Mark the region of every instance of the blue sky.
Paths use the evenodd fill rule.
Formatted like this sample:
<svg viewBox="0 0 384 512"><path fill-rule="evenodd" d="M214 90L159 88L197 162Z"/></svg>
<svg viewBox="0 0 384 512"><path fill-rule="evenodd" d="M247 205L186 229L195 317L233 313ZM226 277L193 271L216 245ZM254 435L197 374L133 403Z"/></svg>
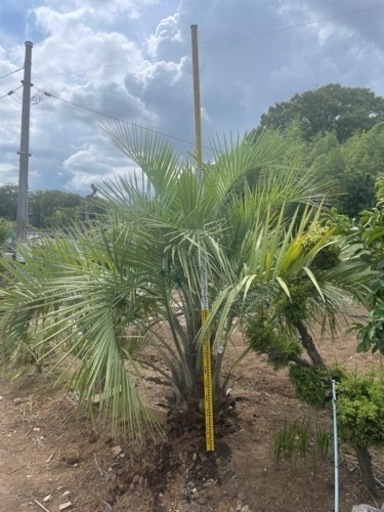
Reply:
<svg viewBox="0 0 384 512"><path fill-rule="evenodd" d="M209 137L225 133L241 134L257 125L261 114L276 102L289 99L293 94L330 83L372 88L378 95L384 95L384 26L381 21L384 15L384 1L376 0L65 0L2 0L0 4L0 77L23 66L25 39L34 42L32 80L36 97L31 109L30 168L30 189L58 188L84 194L89 193L91 184L118 174L132 172L134 166L107 141L99 127L101 117L59 100L42 95L40 89L68 101L192 142L194 137L190 48L190 24L199 24L203 131L205 144L209 145ZM14 94L0 98L0 184L17 183L21 106L21 88ZM0 80L0 97L20 86L22 71ZM184 154L194 147L174 139L176 148Z"/></svg>

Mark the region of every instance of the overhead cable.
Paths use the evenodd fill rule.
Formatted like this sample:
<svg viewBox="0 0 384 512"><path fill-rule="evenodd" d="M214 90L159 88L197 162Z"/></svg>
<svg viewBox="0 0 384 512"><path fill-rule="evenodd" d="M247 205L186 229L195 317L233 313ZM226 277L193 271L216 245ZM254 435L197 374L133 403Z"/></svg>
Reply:
<svg viewBox="0 0 384 512"><path fill-rule="evenodd" d="M6 93L2 95L0 95L0 99L5 98L5 97L13 95L17 91L24 86L21 85L20 86L12 90L11 90Z"/></svg>
<svg viewBox="0 0 384 512"><path fill-rule="evenodd" d="M306 21L295 24L277 28L242 36L234 37L225 41L220 38L214 39L210 41L205 45L201 46L204 47L214 46L216 40L216 44L224 44L260 37L266 35L282 32L288 31L293 29L300 28L311 25L321 23L326 21L330 21L350 15L354 14L358 14L369 11L381 8L384 8L384 3L373 6L367 7L352 11L348 11L330 16L325 17Z"/></svg>
<svg viewBox="0 0 384 512"><path fill-rule="evenodd" d="M0 80L5 78L20 71L24 69L24 65L23 67L17 69L4 75L0 77Z"/></svg>
<svg viewBox="0 0 384 512"><path fill-rule="evenodd" d="M133 127L141 129L148 132L181 142L185 143L185 144L194 146L195 143L189 140L179 137L175 136L153 129L125 120L116 117L106 113L78 103L62 98L52 93L48 92L43 89L34 86L34 88L44 95L48 97L53 98L62 102L73 106L92 113L100 116L126 124ZM205 147L205 149L211 150L213 148Z"/></svg>

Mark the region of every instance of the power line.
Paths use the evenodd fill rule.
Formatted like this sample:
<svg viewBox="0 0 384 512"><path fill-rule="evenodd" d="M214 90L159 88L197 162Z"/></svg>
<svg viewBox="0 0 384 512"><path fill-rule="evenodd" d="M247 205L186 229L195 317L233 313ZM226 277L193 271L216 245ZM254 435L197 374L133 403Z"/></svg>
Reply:
<svg viewBox="0 0 384 512"><path fill-rule="evenodd" d="M8 96L10 96L16 93L19 89L23 87L21 84L20 86L15 89L11 90L8 92L0 96L0 99L4 98Z"/></svg>
<svg viewBox="0 0 384 512"><path fill-rule="evenodd" d="M13 101L18 104L22 104L22 99L18 94L17 92L13 91L13 94L10 96Z"/></svg>
<svg viewBox="0 0 384 512"><path fill-rule="evenodd" d="M7 96L8 96L12 95L14 91L10 90L12 91L8 91L10 92L4 94L0 96L0 99L2 99L6 97Z"/></svg>
<svg viewBox="0 0 384 512"><path fill-rule="evenodd" d="M228 40L229 41L222 41L221 44L229 42L236 42L241 40L245 40L262 36L276 33L283 32L293 29L300 28L311 25L327 21L331 21L339 18L354 14L358 14L376 9L383 8L384 4L378 4L380 5L373 6L352 11L348 11L343 13L321 18L314 20L310 20L306 22L302 22L297 24L291 25L253 34L246 36L242 36Z"/></svg>
<svg viewBox="0 0 384 512"><path fill-rule="evenodd" d="M163 59L168 57L183 56L189 50L185 49L180 51L161 55L156 58L152 58L150 57L136 60L121 62L113 64L101 65L89 68L83 68L76 71L72 71L53 74L33 76L34 79L51 78L60 76L73 75L85 73L92 71L97 71L103 69L107 69L115 67L120 67L128 65L140 63L148 61L160 62L162 58Z"/></svg>
<svg viewBox="0 0 384 512"><path fill-rule="evenodd" d="M23 67L17 69L4 75L0 77L0 80L5 78L24 69L24 65Z"/></svg>
<svg viewBox="0 0 384 512"><path fill-rule="evenodd" d="M123 123L133 127L141 129L148 132L181 142L185 143L185 144L194 146L196 144L194 142L175 136L153 129L128 121L121 119L111 115L86 106L60 97L52 93L46 91L35 86L33 86L39 93L44 95L58 100L62 102L81 109L103 117ZM205 145L204 148L210 151L213 149Z"/></svg>
<svg viewBox="0 0 384 512"><path fill-rule="evenodd" d="M200 49L203 49L225 44L237 42L242 40L246 40L300 28L327 21L330 21L354 14L361 14L361 13L379 9L384 7L384 4L379 4L377 5L363 8L311 20L283 27L280 27L259 32L247 35L242 35L230 38L217 38L209 40L200 45ZM185 56L185 54L189 52L189 48L185 48L185 49L175 52L164 54L159 56L155 59L149 57L141 59L104 65L88 68L83 68L76 71L72 71L60 73L36 76L35 79L44 78L48 78L60 76L74 75L102 69L106 69L114 67L118 67L150 61L160 62L164 58L179 56Z"/></svg>

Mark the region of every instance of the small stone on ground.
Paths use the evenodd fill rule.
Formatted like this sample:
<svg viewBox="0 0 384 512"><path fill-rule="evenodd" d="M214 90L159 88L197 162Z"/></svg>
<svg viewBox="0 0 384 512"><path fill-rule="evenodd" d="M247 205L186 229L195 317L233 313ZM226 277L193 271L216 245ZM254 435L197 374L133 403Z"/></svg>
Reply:
<svg viewBox="0 0 384 512"><path fill-rule="evenodd" d="M60 505L59 506L59 511L62 511L67 509L71 507L72 507L72 503L71 502L67 502L65 503L64 503Z"/></svg>

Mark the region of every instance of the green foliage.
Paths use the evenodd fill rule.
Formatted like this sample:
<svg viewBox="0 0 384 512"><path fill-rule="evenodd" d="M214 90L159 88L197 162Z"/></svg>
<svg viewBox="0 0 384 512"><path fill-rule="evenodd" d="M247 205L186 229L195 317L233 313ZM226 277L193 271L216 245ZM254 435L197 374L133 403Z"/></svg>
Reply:
<svg viewBox="0 0 384 512"><path fill-rule="evenodd" d="M350 237L351 233L355 230L355 220L351 218L344 214L339 213L338 209L333 207L329 211L325 213L321 221L322 223L326 225L332 229L335 235L343 238ZM348 240L349 244L352 240Z"/></svg>
<svg viewBox="0 0 384 512"><path fill-rule="evenodd" d="M371 349L373 353L379 351L384 354L384 304L380 303L380 305L376 305L369 313L368 322L366 323L357 322L352 324L348 330L348 332L357 331L357 338L359 342L357 346L357 352L366 352ZM379 293L383 293L381 289Z"/></svg>
<svg viewBox="0 0 384 512"><path fill-rule="evenodd" d="M53 228L59 226L64 226L71 222L78 220L84 217L85 207L85 199L79 195L58 190L41 190L29 192L29 204L30 222L35 228L42 229ZM0 217L12 221L16 221L18 193L18 187L15 185L4 185L0 187Z"/></svg>
<svg viewBox="0 0 384 512"><path fill-rule="evenodd" d="M300 145L296 144L295 160L300 165L311 168L318 175L333 179L334 183L332 198L332 205L337 206L340 212L351 217L357 217L361 211L373 207L375 199L374 183L378 176L384 172L384 131L382 122L384 115L384 100L367 89L343 87L337 84L330 84L325 87L295 95L290 101L279 103L269 109L268 113L263 115L259 126L250 136L255 140L267 127L278 129L284 138L295 137L301 141Z"/></svg>
<svg viewBox="0 0 384 512"><path fill-rule="evenodd" d="M351 446L355 448L365 448L384 445L384 376L373 373L365 374L350 373L341 367L335 366L328 370L324 368L309 366L291 365L289 375L294 385L297 397L301 400L316 408L324 408L330 401L330 380L337 380L337 404L339 432L342 439ZM323 438L322 434L318 433L316 442L320 450L324 451L328 450L327 440Z"/></svg>
<svg viewBox="0 0 384 512"><path fill-rule="evenodd" d="M368 130L383 120L384 116L384 99L376 96L370 89L344 87L338 84L329 84L311 91L296 94L287 102L278 103L269 109L267 113L262 115L260 123L260 128L273 128L285 131L293 121L299 122L304 136L306 140L312 140L318 134L334 132L340 142L344 142L356 132Z"/></svg>
<svg viewBox="0 0 384 512"><path fill-rule="evenodd" d="M0 186L0 217L3 217L8 220L12 221L16 221L17 202L18 196L18 187L15 185L11 185L10 184L6 185Z"/></svg>
<svg viewBox="0 0 384 512"><path fill-rule="evenodd" d="M341 152L344 162L344 166L343 171L339 173L340 179L340 187L343 194L340 198L339 203L339 208L341 213L345 213L352 217L357 217L361 211L371 208L375 205L375 183L380 174L384 172L384 130L381 123L376 125L370 130L364 133L356 133L341 146Z"/></svg>
<svg viewBox="0 0 384 512"><path fill-rule="evenodd" d="M315 433L314 452L313 457L315 465L316 465L320 462L326 461L329 456L330 450L330 435L328 431L325 431L316 424Z"/></svg>
<svg viewBox="0 0 384 512"><path fill-rule="evenodd" d="M360 322L352 324L349 331L357 331L358 351L362 352L372 349L373 352L378 351L384 354L384 281L383 277L384 263L384 178L379 178L376 183L376 206L370 210L362 211L358 222L351 223L348 236L349 242L354 249L356 254L371 270L371 277L368 283L369 294L367 296L366 306L369 310L369 317L367 322L363 323Z"/></svg>
<svg viewBox="0 0 384 512"><path fill-rule="evenodd" d="M250 311L245 332L252 349L258 353L267 355L270 362L277 368L284 366L290 361L303 362L297 360L301 353L303 343L310 357L316 364L320 364L321 358L316 356L316 347L312 347L308 327L316 321L323 327L326 321L332 330L337 322L337 318L334 299L335 285L340 276L339 271L343 274L351 263L351 269L347 272L349 276L345 282L346 287L359 288L358 282L355 278L354 269L359 273L358 269L362 262L358 263L348 255L346 261L341 249L342 244L333 224L328 225L317 220L310 223L307 230L298 231L287 252L291 255L296 254L307 255L307 266L302 267L289 278L285 278L280 290L269 297L267 290L262 296L262 300L255 304L255 312ZM341 306L344 295L337 292ZM369 279L367 275L363 280Z"/></svg>
<svg viewBox="0 0 384 512"><path fill-rule="evenodd" d="M343 378L338 386L338 398L337 403L339 428L342 439L354 448L365 448L384 445L384 380L383 375L379 376L372 372L367 375L348 374Z"/></svg>
<svg viewBox="0 0 384 512"><path fill-rule="evenodd" d="M289 334L277 329L273 327L272 323L264 321L262 316L256 315L249 320L245 329L246 337L250 347L258 354L267 354L268 360L276 370L286 366L292 358L300 356L303 349L298 339Z"/></svg>
<svg viewBox="0 0 384 512"><path fill-rule="evenodd" d="M282 294L280 299L276 302L275 307L278 315L282 316L289 324L294 324L298 321L303 321L308 317L307 304L308 299L316 295L316 290L311 281L310 281L304 277L294 281L290 286L290 297Z"/></svg>
<svg viewBox="0 0 384 512"><path fill-rule="evenodd" d="M39 347L51 347L58 360L77 358L73 384L91 404L95 386L103 381L104 390L100 408L101 414L111 414L116 429L123 425L130 437L143 437L147 431L142 423L154 427L145 400L145 381L141 375L142 366L149 367L168 382L171 396L169 402L181 421L193 418L201 422L202 340L209 330L212 345L214 409L221 413L225 408L226 388L238 361L223 376L222 369L228 342L237 322L260 302L274 304L283 292L288 298L290 285L306 275L316 291L311 298L319 316L333 314L349 296L350 281L359 282L365 275L347 260L342 268L313 275L309 268L317 252L330 241L328 232L311 249L303 250L301 242L310 225L321 217L323 195L329 181L297 166L283 165L292 142L268 131L254 144L247 140L215 141L213 162L206 166L201 179L173 150L168 141L160 137L111 122L106 129L113 142L142 169L142 176L123 178L105 184L103 188L103 214L94 222L70 229L65 235L21 248L26 265L4 260L9 286L1 292L0 359L6 363L17 353L43 319L55 327L39 330ZM203 329L201 323L201 264L203 254L208 276L210 311ZM275 342L283 361L299 348L279 339ZM142 348L149 346L157 353L156 361L149 360Z"/></svg>
<svg viewBox="0 0 384 512"><path fill-rule="evenodd" d="M276 315L284 320L283 321L291 325L307 320L312 315L310 308L316 300L319 295L325 303L325 299L321 292L322 280L326 275L326 271L336 269L341 260L341 251L340 246L337 240L333 235L333 229L327 226L323 226L317 221L311 223L306 231L297 235L295 250L299 250L302 254L306 254L309 258L308 266L295 276L295 278L286 283L290 293L281 293L280 297L276 297L273 307Z"/></svg>
<svg viewBox="0 0 384 512"><path fill-rule="evenodd" d="M31 221L34 227L41 229L45 229L60 226L65 226L69 223L80 219L82 206L84 200L80 195L56 190L39 190L31 193L29 199L31 214Z"/></svg>
<svg viewBox="0 0 384 512"><path fill-rule="evenodd" d="M15 223L8 220L6 218L0 217L0 246L4 246L5 241L12 236L15 232L16 228Z"/></svg>
<svg viewBox="0 0 384 512"><path fill-rule="evenodd" d="M304 160L305 164L311 167L315 172L325 176L334 177L335 181L335 196L332 203L338 207L339 212L352 218L357 217L362 210L372 208L375 203L375 181L384 170L384 129L380 122L367 131L359 131L354 134L343 143L338 143L331 134L316 137L313 142L308 143L308 153Z"/></svg>
<svg viewBox="0 0 384 512"><path fill-rule="evenodd" d="M310 454L314 470L317 471L321 463L325 461L329 457L330 439L329 433L325 431L317 426L314 432L312 431L309 418L304 417L302 420L289 423L286 419L282 427L277 433L274 438L273 450L277 462L287 459L290 463L292 472L296 471L299 459L304 459Z"/></svg>
<svg viewBox="0 0 384 512"><path fill-rule="evenodd" d="M321 246L321 250L317 252L312 262L311 267L313 269L322 270L326 270L336 266L341 261L340 258L341 249L336 238L333 237L328 244ZM330 230L328 226L321 225L319 221L311 224L311 227L302 239L303 250L308 251L314 248L319 242L321 240L329 236Z"/></svg>
<svg viewBox="0 0 384 512"><path fill-rule="evenodd" d="M295 392L298 399L316 408L322 408L329 402L330 380L327 370L321 367L311 366L291 365L289 371L289 376L295 388Z"/></svg>
<svg viewBox="0 0 384 512"><path fill-rule="evenodd" d="M283 426L274 438L274 452L277 462L281 460L289 460L291 465L291 469L294 473L296 471L299 458L304 458L307 454L309 442L309 419L305 418L300 422L296 421L292 423L288 423L285 419Z"/></svg>

